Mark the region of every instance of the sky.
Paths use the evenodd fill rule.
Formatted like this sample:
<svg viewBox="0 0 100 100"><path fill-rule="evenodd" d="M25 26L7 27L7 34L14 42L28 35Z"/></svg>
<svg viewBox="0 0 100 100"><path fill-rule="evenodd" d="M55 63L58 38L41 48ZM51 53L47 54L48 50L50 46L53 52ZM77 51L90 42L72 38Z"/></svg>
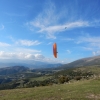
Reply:
<svg viewBox="0 0 100 100"><path fill-rule="evenodd" d="M53 63L68 63L82 58L100 55L100 0L0 0L0 59L3 60L9 59L12 60L33 60L46 62ZM57 43L58 57L54 59L53 52L53 43Z"/></svg>

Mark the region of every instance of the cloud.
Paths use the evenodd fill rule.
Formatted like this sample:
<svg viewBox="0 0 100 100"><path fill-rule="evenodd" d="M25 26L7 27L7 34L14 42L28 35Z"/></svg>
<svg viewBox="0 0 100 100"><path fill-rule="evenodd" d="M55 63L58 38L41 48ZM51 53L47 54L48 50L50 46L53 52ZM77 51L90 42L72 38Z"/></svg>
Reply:
<svg viewBox="0 0 100 100"><path fill-rule="evenodd" d="M24 56L24 58L28 59L32 59L30 60L35 59L35 55L31 54L28 54Z"/></svg>
<svg viewBox="0 0 100 100"><path fill-rule="evenodd" d="M41 44L42 42L37 41L39 40L33 40L35 41L31 40L27 40L23 39L25 40L21 39L17 40L15 39L11 36L7 37L13 42L18 45L28 46L32 46Z"/></svg>
<svg viewBox="0 0 100 100"><path fill-rule="evenodd" d="M71 29L75 28L84 27L88 27L89 26L89 22L87 21L81 21L67 22L63 24L53 24L53 23L49 25L44 23L39 20L35 21L37 20L33 21L32 21L26 24L29 25L31 30L35 28L38 28L37 32L40 33L41 33L45 34L47 38L51 38L56 39L55 33L57 33ZM66 29L64 28L67 27ZM50 21L49 22L50 24Z"/></svg>
<svg viewBox="0 0 100 100"><path fill-rule="evenodd" d="M66 23L61 25L57 24L59 25L54 25L42 27L39 28L41 29L37 32L43 33L47 33L45 34L48 35L49 38L55 38L54 34L57 33L62 32L60 31L65 31L71 29L83 27L91 27L95 26L96 23L92 22L91 24L91 22L79 20L79 21L70 22L66 22Z"/></svg>
<svg viewBox="0 0 100 100"><path fill-rule="evenodd" d="M37 32L45 32L50 33L54 33L62 31L65 31L65 26L66 27L68 27L66 29L69 29L79 27L84 27L89 25L88 22L82 21L75 21L77 22L72 22L60 25L55 25L44 27L42 28L41 26L41 29Z"/></svg>
<svg viewBox="0 0 100 100"><path fill-rule="evenodd" d="M25 50L25 49L20 49L19 50L11 51L13 52L4 51L0 51L0 59L6 60L5 59L7 60L8 59L12 61L13 60L14 61L15 59L15 61L19 60L23 61L24 60L30 61L28 60L38 61L50 63L68 63L69 61L64 59L60 60L60 59L51 58L45 57L45 56L40 53L42 52L35 52L30 50L32 49L26 49L27 50L31 52L23 51L20 50Z"/></svg>
<svg viewBox="0 0 100 100"><path fill-rule="evenodd" d="M60 40L67 41L74 41L74 39L72 38L63 38Z"/></svg>
<svg viewBox="0 0 100 100"><path fill-rule="evenodd" d="M29 53L40 53L41 51L42 50L38 50L26 48L15 48L14 52L18 52Z"/></svg>
<svg viewBox="0 0 100 100"><path fill-rule="evenodd" d="M68 54L71 54L71 51L70 50L66 50Z"/></svg>
<svg viewBox="0 0 100 100"><path fill-rule="evenodd" d="M0 51L0 58L8 58L6 59L11 58L16 58L16 54L14 53L8 53L4 51Z"/></svg>
<svg viewBox="0 0 100 100"><path fill-rule="evenodd" d="M56 59L52 58L48 58L43 55L40 53L34 53L36 54L29 52L30 53L22 52L12 52L0 51L0 59L8 59L13 60L11 59L15 60L19 59L20 60L25 60L29 61L27 60L40 61L50 63L67 63L67 61L65 60Z"/></svg>
<svg viewBox="0 0 100 100"><path fill-rule="evenodd" d="M15 40L11 35L6 38L8 38L13 42L15 42Z"/></svg>
<svg viewBox="0 0 100 100"><path fill-rule="evenodd" d="M29 40L19 40L15 43L18 44L26 46L29 46L38 45L42 43L37 40L33 41Z"/></svg>
<svg viewBox="0 0 100 100"><path fill-rule="evenodd" d="M96 47L100 47L100 37L92 37L94 36L90 37L92 36L88 36L86 37L79 37L78 41L77 42L78 44L83 43L89 43L91 46Z"/></svg>
<svg viewBox="0 0 100 100"><path fill-rule="evenodd" d="M0 30L3 30L4 29L4 25L0 25Z"/></svg>
<svg viewBox="0 0 100 100"><path fill-rule="evenodd" d="M40 13L32 20L26 23L29 28L36 33L40 33L45 34L46 37L49 38L56 39L56 33L59 33L63 31L66 31L70 29L70 30L75 28L88 27L95 27L100 26L100 20L98 19L95 20L95 19L91 21L92 20L87 20L87 19L83 17L81 18L79 17L80 15L74 8L76 5L73 7L71 9L70 5L71 6L69 3L68 7L61 7L59 10L58 12L58 10L54 3L50 2L48 3L50 4L46 3L48 4L44 7L43 11L40 12L42 13ZM76 11L77 13L73 13ZM78 14L76 15L74 14ZM77 18L75 17L77 16Z"/></svg>
<svg viewBox="0 0 100 100"><path fill-rule="evenodd" d="M77 41L78 45L84 46L82 47L82 49L89 51L95 56L95 55L100 55L100 36L90 36L89 34L88 36L80 37L77 40L74 41ZM78 40L78 41L77 41Z"/></svg>
<svg viewBox="0 0 100 100"><path fill-rule="evenodd" d="M95 55L93 56L100 55L100 50L96 51L93 51L92 54Z"/></svg>
<svg viewBox="0 0 100 100"><path fill-rule="evenodd" d="M0 42L0 47L5 47L12 46L10 44L2 42Z"/></svg>
<svg viewBox="0 0 100 100"><path fill-rule="evenodd" d="M53 42L50 42L46 45L50 45L54 43Z"/></svg>
<svg viewBox="0 0 100 100"><path fill-rule="evenodd" d="M44 60L42 59L46 58L41 54L35 54L35 58L38 59Z"/></svg>
<svg viewBox="0 0 100 100"><path fill-rule="evenodd" d="M19 52L10 52L0 51L0 58L5 59L21 59L25 60L23 59L32 60L43 60L45 57L41 54L37 54L27 53L23 52L25 53L21 52L17 53Z"/></svg>
<svg viewBox="0 0 100 100"><path fill-rule="evenodd" d="M85 50L92 51L94 49L91 47L81 47Z"/></svg>

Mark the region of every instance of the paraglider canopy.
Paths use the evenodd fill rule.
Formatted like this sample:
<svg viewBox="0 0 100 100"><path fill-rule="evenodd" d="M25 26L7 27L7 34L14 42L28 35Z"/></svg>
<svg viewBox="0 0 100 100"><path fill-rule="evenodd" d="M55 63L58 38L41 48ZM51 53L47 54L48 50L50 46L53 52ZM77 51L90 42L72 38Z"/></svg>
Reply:
<svg viewBox="0 0 100 100"><path fill-rule="evenodd" d="M57 44L55 42L53 45L53 54L56 59L57 57Z"/></svg>

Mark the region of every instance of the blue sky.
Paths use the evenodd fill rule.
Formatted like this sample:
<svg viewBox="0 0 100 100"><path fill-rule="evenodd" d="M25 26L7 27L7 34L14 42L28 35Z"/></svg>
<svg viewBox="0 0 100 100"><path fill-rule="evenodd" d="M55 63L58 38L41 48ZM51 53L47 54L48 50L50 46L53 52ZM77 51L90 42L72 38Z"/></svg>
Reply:
<svg viewBox="0 0 100 100"><path fill-rule="evenodd" d="M75 60L82 58L93 56L100 55L100 0L0 0L0 59L10 59L33 60L43 61L55 63L57 62L64 63L68 63ZM58 51L58 58L54 58L53 55L52 51L52 47L55 42L57 43Z"/></svg>

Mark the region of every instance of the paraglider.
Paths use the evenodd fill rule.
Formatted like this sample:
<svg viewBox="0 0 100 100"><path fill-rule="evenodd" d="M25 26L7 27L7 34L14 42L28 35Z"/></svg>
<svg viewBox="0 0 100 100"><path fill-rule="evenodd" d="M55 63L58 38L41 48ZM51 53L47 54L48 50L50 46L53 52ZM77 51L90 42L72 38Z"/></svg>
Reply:
<svg viewBox="0 0 100 100"><path fill-rule="evenodd" d="M53 45L53 54L56 59L57 57L57 52L58 54L57 49L57 44L55 42Z"/></svg>

